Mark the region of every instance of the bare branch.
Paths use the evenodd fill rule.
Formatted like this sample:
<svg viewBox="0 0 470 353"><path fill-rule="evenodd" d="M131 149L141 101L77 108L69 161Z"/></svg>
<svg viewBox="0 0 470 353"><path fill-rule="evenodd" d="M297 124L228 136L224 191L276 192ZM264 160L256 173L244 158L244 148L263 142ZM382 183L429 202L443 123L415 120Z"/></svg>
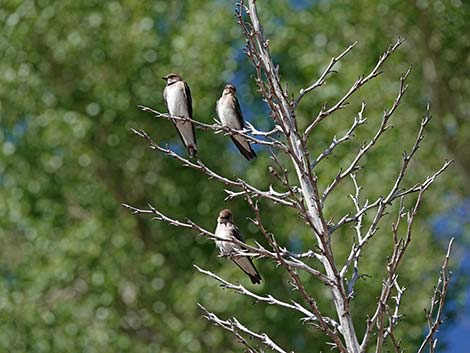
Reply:
<svg viewBox="0 0 470 353"><path fill-rule="evenodd" d="M368 120L362 116L367 105L363 102L360 110L357 117L355 118L351 127L342 137L338 139L334 136L332 141L330 145L315 159L311 166L312 169L319 164L320 161L332 153L335 148L339 145L349 140L353 137L353 134L357 127L364 124Z"/></svg>
<svg viewBox="0 0 470 353"><path fill-rule="evenodd" d="M317 317L310 311L308 310L300 304L294 301L292 303L288 303L275 298L271 295L266 296L262 296L254 293L250 291L240 284L235 285L225 280L213 273L209 271L202 269L196 265L193 265L198 271L206 275L215 279L221 283L223 287L234 291L237 293L250 297L254 299L258 302L263 302L268 304L282 307L286 308L291 309L300 313L303 315L302 321L318 321ZM333 319L323 316L323 320L336 329L340 326Z"/></svg>
<svg viewBox="0 0 470 353"><path fill-rule="evenodd" d="M305 140L300 134L298 130L293 104L286 89L282 88L279 75L279 69L273 62L269 50L269 41L265 39L261 25L259 21L255 0L248 0L248 8L246 12L249 17L250 24L245 23L243 16L244 6L240 3L237 18L245 35L247 44L246 53L253 63L257 73L257 85L264 98L272 111L271 115L275 121L281 128L286 137L289 156L294 166L305 206L305 210L301 209L300 213L311 227L319 248L323 256L321 261L327 276L336 284L330 287L341 328L341 333L345 342L345 348L341 343L334 340L334 343L338 349L355 353L359 352L359 344L355 332L354 326L347 301L347 296L336 265L329 238L327 224L324 220L321 201L318 192L316 178L313 174L310 166L309 155ZM291 277L296 279L296 274L292 272ZM306 292L305 299L310 296Z"/></svg>
<svg viewBox="0 0 470 353"><path fill-rule="evenodd" d="M385 208L393 203L393 201L402 197L413 193L417 193L430 184L454 162L451 160L449 161L445 161L441 168L433 174L425 179L426 180L402 191L400 191L398 187L395 188L396 183L389 193L387 198L380 197L374 202L369 204L367 200L363 206L352 216L347 215L342 218L335 224L330 227L330 234L346 224L352 222L356 222L371 209L379 208L380 212L379 216L375 222L375 229L385 212Z"/></svg>
<svg viewBox="0 0 470 353"><path fill-rule="evenodd" d="M429 327L429 331L422 343L417 353L422 353L427 345L430 344L430 353L434 352L436 347L437 339L433 339L435 334L439 328L443 321L442 316L445 302L448 288L452 273L447 271L447 269L454 240L454 237L449 242L447 251L440 273L437 284L434 290L434 293L431 299L431 304L427 316ZM437 304L437 309L434 308Z"/></svg>
<svg viewBox="0 0 470 353"><path fill-rule="evenodd" d="M276 133L279 131L279 127L277 126L272 130L268 132L259 131L251 124L247 123L248 128L241 130L233 129L223 125L218 121L214 119L217 123L213 124L208 124L200 122L200 121L185 117L172 116L166 113L162 113L144 105L137 105L142 111L151 113L158 118L164 118L173 122L182 121L187 121L193 123L198 128L202 130L211 130L216 133L223 133L227 135L241 135L252 143L280 149L286 152L287 148L284 143L272 137ZM264 141L254 137L251 135L263 137Z"/></svg>
<svg viewBox="0 0 470 353"><path fill-rule="evenodd" d="M326 110L322 108L315 119L306 129L304 133L305 138L307 138L318 124L323 120L334 112L345 107L347 100L367 82L381 74L382 72L380 69L383 64L392 53L402 44L404 40L402 38L398 38L394 44L390 45L386 51L379 59L376 65L372 70L366 77L362 76L354 83L346 94L334 105L330 108Z"/></svg>
<svg viewBox="0 0 470 353"><path fill-rule="evenodd" d="M151 138L144 130L140 130L130 129L130 131L145 139L150 143L150 147L154 150L160 151L168 156L181 162L184 167L188 167L199 170L205 173L210 179L214 179L226 185L238 187L248 191L261 197L269 199L276 203L291 207L295 207L294 202L290 200L286 197L285 199L277 196L271 191L262 191L240 179L236 181L227 178L215 172L208 167L201 161L193 162L188 159L183 157L169 149L161 147L155 142ZM246 193L234 194L234 196L243 195Z"/></svg>
<svg viewBox="0 0 470 353"><path fill-rule="evenodd" d="M265 229L262 223L257 201L256 203L250 198L246 198L255 215L256 219L252 221L259 228L266 239L277 254L280 265L286 269L295 284L294 289L298 291L309 305L318 322L318 327L330 337L332 338L334 346L338 348L342 352L346 353L346 349L337 333L338 324L333 325L334 329L333 331L328 325L334 323L331 319L324 316L320 311L315 300L308 294L302 282L293 268L301 265L301 268L314 275L330 286L336 285L326 276L297 259L293 258L292 261L286 261L281 255L279 247L274 236Z"/></svg>
<svg viewBox="0 0 470 353"><path fill-rule="evenodd" d="M349 166L344 172L340 172L336 178L327 186L322 195L323 203L329 194L337 187L339 183L343 180L350 174L354 172L358 169L358 163L375 144L381 136L390 126L388 123L391 117L398 107L405 92L406 92L407 88L406 80L409 75L411 71L411 67L405 74L401 76L400 81L400 86L398 94L394 101L392 106L389 111L385 110L382 119L382 121L375 135L369 143L361 147L358 153ZM429 119L427 119L424 125L425 126Z"/></svg>
<svg viewBox="0 0 470 353"><path fill-rule="evenodd" d="M296 109L301 99L307 94L317 88L325 84L328 75L334 72L333 68L337 62L341 60L345 55L351 51L358 42L357 41L353 43L340 54L337 57L333 57L327 67L315 83L305 89L301 89L297 98L294 102L294 109Z"/></svg>
<svg viewBox="0 0 470 353"><path fill-rule="evenodd" d="M345 275L351 263L353 263L353 274L351 278L348 282L348 292L347 290L348 300L354 296L354 286L359 277L359 271L358 267L359 255L355 254L354 250L357 246L355 242L355 244L353 244L351 252L345 264L340 272L340 277L345 279ZM355 194L350 196L356 208L356 212L360 210L359 201L359 196L361 188L358 184L354 173L350 175L355 187ZM361 214L358 218L354 228L356 232L356 241L360 243L362 239L362 234L361 234L363 214Z"/></svg>
<svg viewBox="0 0 470 353"><path fill-rule="evenodd" d="M288 266L305 271L315 276L321 281L327 285L332 285L330 279L319 271L312 268L300 260L299 258L319 256L312 251L301 254L297 254L287 250L286 248L279 248L277 252L272 252L266 249L259 244L255 247L248 244L235 238L229 240L218 236L199 225L191 220L181 221L170 217L164 214L156 208L149 204L147 209L138 208L124 203L122 206L132 211L133 214L149 214L154 215L153 220L163 221L164 222L174 226L191 229L208 238L214 240L223 241L233 243L241 246L243 250L241 250L234 255L237 255L262 258L262 257L271 259L278 263L282 261L286 263Z"/></svg>
<svg viewBox="0 0 470 353"><path fill-rule="evenodd" d="M393 346L398 353L401 349L398 341L395 341L393 334L393 331L399 320L403 316L399 312L402 297L407 288L403 287L400 287L398 283L398 275L394 281L395 290L397 294L392 298L395 302L395 307L393 311L390 309L386 310L389 317L389 324L388 328L384 331L384 338L387 338L389 336Z"/></svg>
<svg viewBox="0 0 470 353"><path fill-rule="evenodd" d="M189 219L182 221L169 217L150 204L148 209L142 209L124 203L122 206L132 211L133 214L151 214L155 216L151 219L164 222L177 227L186 228L191 229L213 240L223 241L233 243L241 246L241 247L254 253L254 256L276 258L275 254L270 252L259 245L256 247L251 246L236 238L228 239L220 237L211 232ZM245 256L250 256L251 254L243 252L239 254Z"/></svg>
<svg viewBox="0 0 470 353"><path fill-rule="evenodd" d="M292 270L292 268L301 269L316 277L325 284L329 286L333 286L336 284L330 278L319 271L309 266L301 260L299 256L292 255L288 255L287 260L285 257L286 253L278 244L274 235L266 230L261 219L258 202L251 199L251 197L247 197L247 201L255 215L255 220L251 219L252 223L258 227L264 237L270 245L277 257L278 263L286 269L291 276L296 275ZM304 298L310 305L310 300L304 287L299 280L298 287L301 287L300 294L305 294ZM319 259L323 259L323 256L312 251L309 253L312 254ZM312 308L315 313L316 308ZM320 315L318 310L316 314ZM293 278L294 282L297 279Z"/></svg>
<svg viewBox="0 0 470 353"><path fill-rule="evenodd" d="M205 312L204 317L208 320L212 322L216 325L221 327L231 332L238 338L240 338L240 333L247 334L251 337L256 339L269 348L274 351L281 353L288 353L274 342L267 334L263 333L257 333L249 329L243 325L235 318L227 320L223 320L216 316L214 313L210 312L204 307L200 304L197 305Z"/></svg>
<svg viewBox="0 0 470 353"><path fill-rule="evenodd" d="M395 245L392 254L389 258L387 266L388 275L383 284L382 289L374 315L367 321L367 328L361 346L361 352L365 352L369 340L374 326L377 325L378 331L377 336L376 353L380 352L385 338L385 323L384 319L387 308L388 302L394 287L394 283L397 277L397 269L411 241L412 233L412 227L419 207L422 201L424 194L433 182L435 177L430 179L431 181L424 183L418 194L414 207L406 214L407 218L407 226L404 238L398 239L397 230L397 226L393 226L394 236L394 241ZM372 224L365 237L370 237ZM399 212L399 217L401 218L404 212L400 209Z"/></svg>

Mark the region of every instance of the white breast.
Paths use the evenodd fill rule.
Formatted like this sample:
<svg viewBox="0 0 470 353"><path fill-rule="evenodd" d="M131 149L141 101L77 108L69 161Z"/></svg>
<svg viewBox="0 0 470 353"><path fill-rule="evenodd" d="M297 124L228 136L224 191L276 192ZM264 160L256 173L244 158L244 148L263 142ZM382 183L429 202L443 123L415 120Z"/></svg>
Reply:
<svg viewBox="0 0 470 353"><path fill-rule="evenodd" d="M168 108L170 114L174 116L185 117L189 117L189 113L186 96L184 92L185 88L183 82L180 81L166 87L166 100Z"/></svg>
<svg viewBox="0 0 470 353"><path fill-rule="evenodd" d="M223 95L219 100L217 106L217 111L219 118L224 126L230 127L230 128L239 130L243 128L238 120L236 116L236 112L232 101L232 97L228 95Z"/></svg>
<svg viewBox="0 0 470 353"><path fill-rule="evenodd" d="M215 233L216 236L226 239L232 239L232 229L233 225L227 224L218 223ZM234 251L235 249L239 249L239 246L233 243L224 241L216 240L216 244L219 249L219 250L222 255L228 255Z"/></svg>

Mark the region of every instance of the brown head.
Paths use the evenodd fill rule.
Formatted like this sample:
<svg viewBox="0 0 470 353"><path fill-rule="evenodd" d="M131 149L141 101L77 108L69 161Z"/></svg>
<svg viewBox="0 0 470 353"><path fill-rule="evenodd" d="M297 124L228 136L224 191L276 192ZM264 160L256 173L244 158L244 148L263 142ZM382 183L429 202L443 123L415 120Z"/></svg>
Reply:
<svg viewBox="0 0 470 353"><path fill-rule="evenodd" d="M170 73L167 75L162 77L163 80L165 80L167 85L170 85L174 83L182 80L181 76L175 73Z"/></svg>
<svg viewBox="0 0 470 353"><path fill-rule="evenodd" d="M219 212L218 220L217 218L218 223L233 223L233 217L232 213L229 209L225 209Z"/></svg>
<svg viewBox="0 0 470 353"><path fill-rule="evenodd" d="M224 86L223 95L231 94L234 95L236 94L236 90L235 86L234 86L231 84L227 84Z"/></svg>

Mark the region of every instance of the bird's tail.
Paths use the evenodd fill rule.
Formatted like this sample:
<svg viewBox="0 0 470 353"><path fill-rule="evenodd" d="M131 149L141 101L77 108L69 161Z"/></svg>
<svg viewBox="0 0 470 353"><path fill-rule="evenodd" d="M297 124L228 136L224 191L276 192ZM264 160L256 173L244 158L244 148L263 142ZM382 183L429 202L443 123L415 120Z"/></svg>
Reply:
<svg viewBox="0 0 470 353"><path fill-rule="evenodd" d="M253 263L252 259L248 257L240 256L241 257L232 258L232 261L244 272L249 276L252 283L255 284L259 284L261 281L261 277Z"/></svg>
<svg viewBox="0 0 470 353"><path fill-rule="evenodd" d="M261 280L261 277L258 273L255 275L248 274L252 283L255 284L260 284Z"/></svg>
<svg viewBox="0 0 470 353"><path fill-rule="evenodd" d="M248 160L252 160L256 157L256 153L255 152L249 143L249 142L240 136L231 136L231 138L235 145L243 156Z"/></svg>
<svg viewBox="0 0 470 353"><path fill-rule="evenodd" d="M197 153L197 149L196 146L191 144L192 145L188 145L187 148L188 154L192 157L196 157Z"/></svg>

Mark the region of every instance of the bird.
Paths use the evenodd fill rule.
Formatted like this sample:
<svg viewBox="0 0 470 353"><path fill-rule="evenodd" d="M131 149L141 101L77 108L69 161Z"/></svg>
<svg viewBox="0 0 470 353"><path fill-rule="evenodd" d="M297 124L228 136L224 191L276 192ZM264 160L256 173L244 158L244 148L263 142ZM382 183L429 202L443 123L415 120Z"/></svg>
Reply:
<svg viewBox="0 0 470 353"><path fill-rule="evenodd" d="M233 129L240 130L244 129L244 121L238 100L236 96L236 88L231 84L226 84L223 90L222 96L217 100L216 107L217 114L223 126ZM231 135L230 137L235 145L244 157L248 160L254 159L257 156L247 139L241 135Z"/></svg>
<svg viewBox="0 0 470 353"><path fill-rule="evenodd" d="M171 73L161 78L167 83L163 91L163 97L170 115L172 116L192 119L192 102L191 93L189 87L179 74ZM172 120L190 156L194 158L197 154L195 131L193 123L189 121Z"/></svg>
<svg viewBox="0 0 470 353"><path fill-rule="evenodd" d="M239 250L243 250L243 246L228 241L216 240L216 244L220 252L220 256L227 256L244 272L249 276L252 283L258 285L261 281L261 277L254 265L250 257L238 254ZM234 225L232 212L228 209L220 210L217 220L217 226L215 231L215 235L220 238L230 240L235 238L243 242L243 239L237 227Z"/></svg>

